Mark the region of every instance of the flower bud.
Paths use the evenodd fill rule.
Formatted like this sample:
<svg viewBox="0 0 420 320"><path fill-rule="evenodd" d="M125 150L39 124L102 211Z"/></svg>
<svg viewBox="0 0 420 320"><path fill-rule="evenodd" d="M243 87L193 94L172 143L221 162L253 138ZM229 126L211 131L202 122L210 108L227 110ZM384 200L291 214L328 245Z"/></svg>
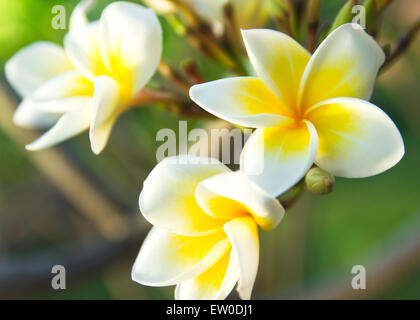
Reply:
<svg viewBox="0 0 420 320"><path fill-rule="evenodd" d="M305 185L306 189L315 194L322 195L331 193L334 187L335 179L333 175L317 167L314 167L308 171L305 177Z"/></svg>

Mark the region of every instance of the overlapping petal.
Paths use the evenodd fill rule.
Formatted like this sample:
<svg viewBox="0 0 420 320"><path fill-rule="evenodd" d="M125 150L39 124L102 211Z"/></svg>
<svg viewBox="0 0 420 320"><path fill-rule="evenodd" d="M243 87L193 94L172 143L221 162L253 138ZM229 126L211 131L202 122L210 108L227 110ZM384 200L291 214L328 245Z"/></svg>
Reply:
<svg viewBox="0 0 420 320"><path fill-rule="evenodd" d="M278 201L254 183L241 171L218 174L201 182L196 189L196 200L200 207L207 213L212 216L224 219L232 219L252 215L255 220L263 230L270 230L277 226L281 220L284 214L284 209Z"/></svg>
<svg viewBox="0 0 420 320"><path fill-rule="evenodd" d="M26 146L27 149L32 151L44 149L66 140L88 129L91 120L92 110L92 98L86 98L81 104L67 112L62 116L60 118L54 126L32 143Z"/></svg>
<svg viewBox="0 0 420 320"><path fill-rule="evenodd" d="M120 86L113 78L106 76L98 76L94 82L93 113L90 128L90 138L92 151L96 154L99 154L104 148L109 138L113 126L119 115L122 111L120 101Z"/></svg>
<svg viewBox="0 0 420 320"><path fill-rule="evenodd" d="M273 196L277 196L289 189L301 179L312 165L317 153L318 143L318 137L315 129L312 124L306 121L302 121L291 125L286 125L263 129L257 129L249 139L245 146L241 156L241 170L245 172L248 176L264 190Z"/></svg>
<svg viewBox="0 0 420 320"><path fill-rule="evenodd" d="M43 129L51 127L59 118L61 114L52 113L43 111L35 107L33 103L30 99L24 99L19 105L13 117L13 121L16 125L27 128L32 129Z"/></svg>
<svg viewBox="0 0 420 320"><path fill-rule="evenodd" d="M132 276L133 280L145 285L158 286L164 286L173 285L193 278L204 272L212 266L230 251L231 245L225 234L222 230L205 236L183 236L172 233L154 226L144 241L132 270Z"/></svg>
<svg viewBox="0 0 420 320"><path fill-rule="evenodd" d="M82 76L79 72L73 70L61 74L49 80L42 85L28 98L34 106L34 108L47 112L60 114L68 111L71 109L76 107L88 98L93 97L93 85L89 80Z"/></svg>
<svg viewBox="0 0 420 320"><path fill-rule="evenodd" d="M285 107L289 109L291 113L294 113L296 108L296 99L301 78L307 64L310 58L310 55L300 44L290 37L282 33L273 30L265 29L255 29L253 30L243 30L242 34L249 58L259 78L263 80L266 85L282 102Z"/></svg>
<svg viewBox="0 0 420 320"><path fill-rule="evenodd" d="M242 299L250 299L258 269L259 259L259 241L257 225L251 217L244 217L240 218L234 219L224 224L224 229L232 245L232 251L238 260L240 275L237 290Z"/></svg>
<svg viewBox="0 0 420 320"><path fill-rule="evenodd" d="M185 156L167 158L160 162L152 171L144 182L144 186L139 199L140 208L142 213L147 220L154 225L182 235L200 235L208 233L221 228L226 220L212 217L206 214L198 205L195 198L195 190L198 184L203 180L217 174L228 172L228 168L219 162L211 164L206 164L200 163L200 157ZM195 164L190 164L188 157L193 158Z"/></svg>
<svg viewBox="0 0 420 320"><path fill-rule="evenodd" d="M385 60L385 56L382 50L375 40L369 35L357 24L345 24L333 31L320 45L311 58L304 72L300 86L299 101L300 109L303 111L319 102L330 98L339 97L351 97L369 100L371 95L378 70Z"/></svg>
<svg viewBox="0 0 420 320"><path fill-rule="evenodd" d="M71 30L67 33L64 39L64 47L67 55L79 72L92 81L93 81L96 76L109 74L101 58L101 54L98 40L99 36L99 22L95 21Z"/></svg>
<svg viewBox="0 0 420 320"><path fill-rule="evenodd" d="M390 118L380 109L371 103L356 98L334 98L320 103L309 110L306 118L313 123L318 133L319 139L319 149L315 164L335 175L351 178L358 178L370 176L381 173L398 163L404 154L404 144L401 136L397 128Z"/></svg>
<svg viewBox="0 0 420 320"><path fill-rule="evenodd" d="M35 90L33 94L25 98L19 106L14 116L14 122L19 126L31 128L45 128L54 124L62 114L81 105L85 105L90 99L93 92L93 85L76 71L72 70L63 73L47 81Z"/></svg>
<svg viewBox="0 0 420 320"><path fill-rule="evenodd" d="M240 276L240 270L237 257L231 249L230 253L225 254L218 262L197 277L183 282L177 285L175 292L175 298L178 300L208 300L225 299L233 289L238 281Z"/></svg>
<svg viewBox="0 0 420 320"><path fill-rule="evenodd" d="M95 1L93 0L81 0L76 6L73 10L71 15L70 17L69 26L70 30L76 30L74 29L84 28L89 22L86 13L93 5Z"/></svg>
<svg viewBox="0 0 420 320"><path fill-rule="evenodd" d="M162 37L160 24L155 13L151 10L133 3L121 1L113 3L106 7L101 15L99 40L102 58L111 75L119 81L124 82L124 88L127 92L125 94L130 97L132 93L141 89L150 79L156 70L161 58L162 46Z"/></svg>
<svg viewBox="0 0 420 320"><path fill-rule="evenodd" d="M64 50L54 43L43 41L38 41L18 51L5 65L5 71L7 79L16 91L23 97L29 96L46 81L64 72L75 69L65 55Z"/></svg>
<svg viewBox="0 0 420 320"><path fill-rule="evenodd" d="M190 90L190 98L204 109L220 118L238 125L260 128L275 126L285 122L289 122L291 113L282 103L265 85L260 79L252 77L238 77L222 79L194 86Z"/></svg>

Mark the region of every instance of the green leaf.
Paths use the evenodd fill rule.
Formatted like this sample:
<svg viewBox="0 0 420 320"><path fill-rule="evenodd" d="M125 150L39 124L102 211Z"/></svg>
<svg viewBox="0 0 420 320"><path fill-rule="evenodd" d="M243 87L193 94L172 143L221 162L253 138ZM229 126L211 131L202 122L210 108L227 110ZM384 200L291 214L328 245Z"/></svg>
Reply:
<svg viewBox="0 0 420 320"><path fill-rule="evenodd" d="M332 25L328 32L328 34L343 24L351 22L353 18L352 9L353 6L357 4L355 0L350 0L345 3L336 16Z"/></svg>

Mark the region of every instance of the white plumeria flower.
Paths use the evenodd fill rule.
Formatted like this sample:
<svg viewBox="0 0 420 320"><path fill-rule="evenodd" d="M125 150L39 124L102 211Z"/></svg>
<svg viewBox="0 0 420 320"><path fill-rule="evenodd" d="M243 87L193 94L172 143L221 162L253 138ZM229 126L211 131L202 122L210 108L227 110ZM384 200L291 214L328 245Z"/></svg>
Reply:
<svg viewBox="0 0 420 320"><path fill-rule="evenodd" d="M238 28L263 27L269 15L269 7L271 0L185 0L184 2L192 7L196 13L211 24L215 33L219 35L223 33L224 29L224 15L223 11L225 6L229 3L231 3L235 11L235 19ZM172 13L176 11L176 7L170 0L144 0L145 3L159 13L164 14Z"/></svg>
<svg viewBox="0 0 420 320"><path fill-rule="evenodd" d="M404 153L403 140L395 124L380 108L366 101L370 99L377 73L385 58L384 53L376 42L356 24L345 24L338 28L327 37L312 56L292 38L280 32L265 29L243 30L243 36L249 57L258 77L240 77L224 79L191 87L190 94L192 99L210 113L238 125L257 128L245 146L241 156L241 171L258 173L257 168L263 168L262 174L249 175L255 182L274 196L281 194L298 182L315 162L321 168L337 176L352 178L366 177L381 173L398 163ZM264 157L254 156L263 153Z"/></svg>
<svg viewBox="0 0 420 320"><path fill-rule="evenodd" d="M85 13L88 1L79 4L71 14L70 29L64 40L64 50L56 44L45 42L37 42L24 48L14 55L6 64L6 77L23 99L15 114L14 120L17 125L32 128L44 128L53 125L47 132L26 148L30 150L40 150L54 145L72 137L90 128L90 139L93 152L97 154L101 152L106 144L113 126L119 115L130 107L130 102L135 94L147 83L155 72L160 61L162 49L162 38L160 24L154 12L139 5L127 2L115 2L106 7L98 21L88 22Z"/></svg>
<svg viewBox="0 0 420 320"><path fill-rule="evenodd" d="M165 159L156 166L145 181L139 200L140 209L144 217L154 226L144 241L132 270L132 279L140 284L152 286L165 286L176 285L175 299L225 299L238 282L237 290L242 299L249 299L257 272L259 257L259 247L258 226L267 231L277 226L284 214L284 210L280 203L247 178L241 171L233 172L221 163L213 159L185 155Z"/></svg>

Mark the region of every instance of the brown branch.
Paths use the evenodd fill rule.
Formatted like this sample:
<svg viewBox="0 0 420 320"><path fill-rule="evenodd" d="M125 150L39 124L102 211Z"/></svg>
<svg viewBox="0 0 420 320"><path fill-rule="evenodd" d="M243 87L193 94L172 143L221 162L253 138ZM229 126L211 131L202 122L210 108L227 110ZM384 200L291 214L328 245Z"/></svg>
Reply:
<svg viewBox="0 0 420 320"><path fill-rule="evenodd" d="M306 47L311 54L315 50L317 42L317 35L319 27L320 12L321 6L321 0L311 0L307 2L306 11L307 30Z"/></svg>
<svg viewBox="0 0 420 320"><path fill-rule="evenodd" d="M193 84L197 84L204 83L205 81L204 77L199 73L198 67L195 61L190 59L186 61L183 65L183 69L188 78L192 85Z"/></svg>
<svg viewBox="0 0 420 320"><path fill-rule="evenodd" d="M159 65L158 70L162 76L166 78L173 86L184 94L188 96L189 94L189 90L190 86L186 80L182 77L182 75L177 72L172 66L165 62L161 61Z"/></svg>
<svg viewBox="0 0 420 320"><path fill-rule="evenodd" d="M412 43L420 30L420 19L414 23L414 25L409 28L400 38L394 50L392 50L380 70L381 73L391 66L397 59L403 55Z"/></svg>

